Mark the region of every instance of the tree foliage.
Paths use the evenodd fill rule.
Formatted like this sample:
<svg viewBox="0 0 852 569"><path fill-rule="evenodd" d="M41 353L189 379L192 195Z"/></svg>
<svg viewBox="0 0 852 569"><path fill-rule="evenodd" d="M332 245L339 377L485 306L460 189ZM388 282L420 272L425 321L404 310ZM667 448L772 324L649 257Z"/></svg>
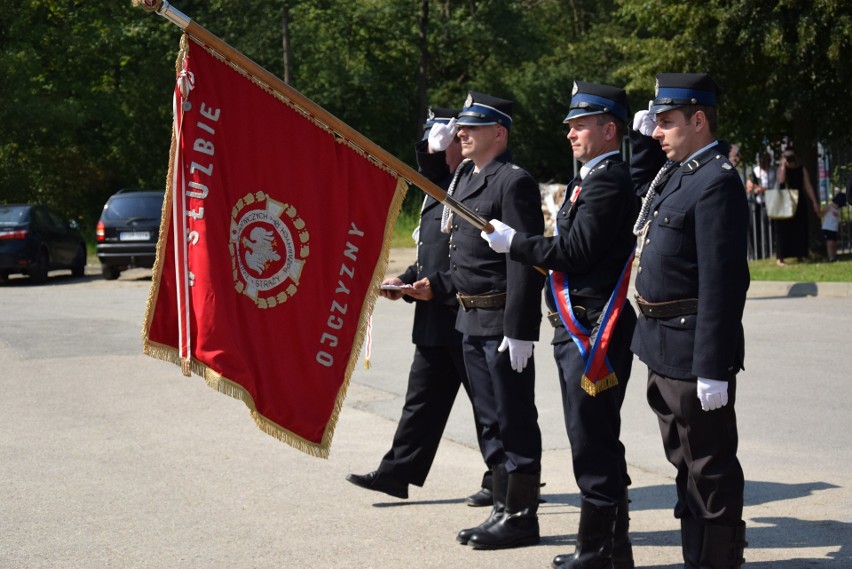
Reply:
<svg viewBox="0 0 852 569"><path fill-rule="evenodd" d="M710 0L699 4L670 0L282 0L246 0L237 4L223 0L177 0L176 7L278 76L288 74L294 87L403 160L413 162L412 143L418 138L424 104L460 107L470 88L516 101L511 141L515 160L542 180L565 180L572 167L563 121L574 79L627 86L634 110L644 107L653 94L654 74L666 71L708 71L725 88L720 107L721 135L754 150L771 140L791 135L802 148L814 148L816 140L846 146L852 136L852 115L845 106L852 84L852 5L844 0ZM180 31L160 18L131 8L128 1L99 3L25 0L8 4L0 16L0 201L38 201L48 203L92 226L107 196L121 187L164 187L168 159L174 67ZM290 48L289 59L284 58L285 29Z"/></svg>

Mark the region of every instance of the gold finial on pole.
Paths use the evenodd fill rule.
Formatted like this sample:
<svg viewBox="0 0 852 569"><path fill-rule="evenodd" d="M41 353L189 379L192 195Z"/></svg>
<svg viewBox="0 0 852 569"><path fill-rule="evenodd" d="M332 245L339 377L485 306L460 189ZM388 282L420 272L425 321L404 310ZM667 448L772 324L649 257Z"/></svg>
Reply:
<svg viewBox="0 0 852 569"><path fill-rule="evenodd" d="M170 5L168 1L162 0L131 0L133 6L142 8L147 12L159 14L185 31L192 21L186 15Z"/></svg>
<svg viewBox="0 0 852 569"><path fill-rule="evenodd" d="M132 5L136 7L140 7L148 12L155 12L159 11L163 4L163 0L132 0Z"/></svg>

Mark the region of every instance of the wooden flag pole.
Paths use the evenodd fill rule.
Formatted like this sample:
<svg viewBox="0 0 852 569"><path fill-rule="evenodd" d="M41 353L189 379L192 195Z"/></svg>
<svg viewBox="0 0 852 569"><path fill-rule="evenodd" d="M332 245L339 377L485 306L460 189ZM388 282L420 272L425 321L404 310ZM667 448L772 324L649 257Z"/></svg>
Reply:
<svg viewBox="0 0 852 569"><path fill-rule="evenodd" d="M231 46L195 22L164 0L133 0L133 4L142 8L146 11L159 14L182 29L185 33L219 53L227 59L253 75L274 90L304 109L313 117L349 143L361 149L372 159L384 164L397 175L406 180L449 208L455 213L479 229L489 234L494 230L490 223L450 196L445 191L412 168L362 135L345 123Z"/></svg>

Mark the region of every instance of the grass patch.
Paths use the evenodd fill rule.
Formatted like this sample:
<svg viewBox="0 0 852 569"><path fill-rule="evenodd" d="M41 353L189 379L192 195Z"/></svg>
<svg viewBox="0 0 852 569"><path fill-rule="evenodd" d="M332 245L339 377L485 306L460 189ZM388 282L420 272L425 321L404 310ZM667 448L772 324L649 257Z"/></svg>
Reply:
<svg viewBox="0 0 852 569"><path fill-rule="evenodd" d="M838 255L838 260L831 264L822 259L807 259L801 263L794 260L787 260L786 266L776 266L776 259L767 259L748 262L752 281L781 281L804 282L852 282L852 254Z"/></svg>
<svg viewBox="0 0 852 569"><path fill-rule="evenodd" d="M415 242L412 238L412 233L419 223L419 209L409 208L403 208L398 217L393 229L391 247L397 247L410 248L415 246Z"/></svg>

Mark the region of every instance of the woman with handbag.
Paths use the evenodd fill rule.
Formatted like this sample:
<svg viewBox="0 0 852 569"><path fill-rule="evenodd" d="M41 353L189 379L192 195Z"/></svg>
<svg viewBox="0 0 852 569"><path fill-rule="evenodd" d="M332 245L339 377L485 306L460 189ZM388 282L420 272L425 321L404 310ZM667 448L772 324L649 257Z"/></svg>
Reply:
<svg viewBox="0 0 852 569"><path fill-rule="evenodd" d="M808 214L805 200L800 197L796 205L793 218L781 220L774 220L775 228L777 265L784 266L786 257L795 257L802 262L808 255ZM816 215L820 217L820 207L806 168L802 165L793 149L789 147L783 154L781 163L777 173L777 182L788 189L804 190Z"/></svg>

